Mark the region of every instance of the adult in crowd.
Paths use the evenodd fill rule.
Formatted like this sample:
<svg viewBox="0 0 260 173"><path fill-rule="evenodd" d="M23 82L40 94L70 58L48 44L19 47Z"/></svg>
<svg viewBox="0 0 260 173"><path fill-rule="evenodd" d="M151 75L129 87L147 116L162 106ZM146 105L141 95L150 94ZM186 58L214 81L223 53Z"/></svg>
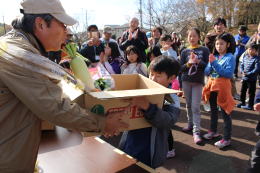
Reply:
<svg viewBox="0 0 260 173"><path fill-rule="evenodd" d="M260 55L260 23L259 23L257 32L252 36L250 38L246 45L246 47L249 47L252 43L257 45L258 47L258 52L257 50L259 57Z"/></svg>
<svg viewBox="0 0 260 173"><path fill-rule="evenodd" d="M122 50L120 49L118 44L116 40L112 38L112 28L108 26L106 26L105 28L104 26L103 32L103 36L104 37L100 38L100 40L104 46L109 43L111 42L116 43L117 46L121 56L124 57L124 54Z"/></svg>
<svg viewBox="0 0 260 173"><path fill-rule="evenodd" d="M104 44L111 42L113 42L117 43L117 41L113 39L112 38L112 28L108 26L106 26L105 28L104 26L103 32L103 36L104 37L100 38L100 41Z"/></svg>
<svg viewBox="0 0 260 173"><path fill-rule="evenodd" d="M92 64L95 64L100 61L100 56L103 52L104 54L104 45L101 43L100 38L100 34L96 25L90 25L87 29L87 33L88 41L82 45L82 49L80 51L81 55L82 55L91 61Z"/></svg>
<svg viewBox="0 0 260 173"><path fill-rule="evenodd" d="M248 42L250 37L247 35L246 30L247 32L247 27L243 25L242 25L239 27L238 34L234 36L236 43L236 50L234 55L236 59L236 64L235 68L234 75L237 79L238 75L238 71L239 61L240 56L244 53L246 49L245 47L247 43Z"/></svg>
<svg viewBox="0 0 260 173"><path fill-rule="evenodd" d="M213 52L216 39L217 36L222 34L226 32L225 30L227 26L226 24L226 20L223 18L216 18L214 21L214 31L207 34L204 41L205 45L210 51L212 54ZM231 52L233 55L235 52L236 44L235 39L232 39L231 42L230 49L232 49ZM228 33L226 34L230 34L230 35L232 34Z"/></svg>
<svg viewBox="0 0 260 173"><path fill-rule="evenodd" d="M179 56L179 51L181 44L181 42L176 32L172 32L172 36L171 34L172 40L172 46L171 44L172 47L177 53Z"/></svg>
<svg viewBox="0 0 260 173"><path fill-rule="evenodd" d="M152 30L152 37L148 40L149 44L149 47L151 47L155 46L160 47L160 43L159 41L163 31L161 27L154 27Z"/></svg>
<svg viewBox="0 0 260 173"><path fill-rule="evenodd" d="M25 0L21 2L23 16L12 21L13 30L0 38L0 123L0 172L20 172L33 173L36 161L41 138L41 120L46 120L56 125L80 131L105 132L112 135L123 125L119 114L109 115L109 118L92 113L88 110L81 108L77 103L72 103L57 83L62 80L66 80L65 82L74 81L71 83L77 83L73 76L71 76L61 67L47 58L46 52L59 50L66 37L67 31L66 26L75 24L76 20L66 14L59 0Z"/></svg>
<svg viewBox="0 0 260 173"><path fill-rule="evenodd" d="M121 37L119 46L122 51L124 51L131 45L135 46L138 50L140 53L141 58L140 56L142 62L145 62L146 60L146 55L145 51L148 47L148 41L145 32L144 32L138 27L139 25L139 21L136 17L132 18L129 24L129 29L123 33L122 37Z"/></svg>

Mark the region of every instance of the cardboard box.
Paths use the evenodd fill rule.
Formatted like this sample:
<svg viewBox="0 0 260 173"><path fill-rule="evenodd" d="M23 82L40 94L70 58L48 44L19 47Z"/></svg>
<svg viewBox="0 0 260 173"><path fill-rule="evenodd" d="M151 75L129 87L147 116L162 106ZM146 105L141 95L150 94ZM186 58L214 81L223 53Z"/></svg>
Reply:
<svg viewBox="0 0 260 173"><path fill-rule="evenodd" d="M115 87L113 91L91 92L85 95L85 107L93 112L100 114L105 114L111 112L124 111L125 115L123 121L129 124L129 129L121 129L121 131L128 130L138 129L148 127L152 125L146 121L142 113L137 108L130 105L131 104L125 100L133 97L144 96L152 103L157 105L158 107L162 107L164 99L165 94L175 93L179 92L178 91L166 88L155 82L141 75L136 74L126 75L112 75L115 81ZM98 133L88 132L82 132L83 136L90 136L99 135Z"/></svg>

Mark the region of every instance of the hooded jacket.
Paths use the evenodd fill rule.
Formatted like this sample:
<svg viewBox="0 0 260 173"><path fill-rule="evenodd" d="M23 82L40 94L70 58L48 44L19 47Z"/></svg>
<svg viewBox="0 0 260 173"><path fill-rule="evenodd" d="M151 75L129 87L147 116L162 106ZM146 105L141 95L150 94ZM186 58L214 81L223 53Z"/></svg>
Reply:
<svg viewBox="0 0 260 173"><path fill-rule="evenodd" d="M173 94L166 96L170 96L170 101L165 101L162 109L157 107L156 105L150 104L148 110L144 112L144 116L147 121L151 123L152 127L134 130L128 131L129 132L124 132L122 136L120 141L119 148L135 158L153 168L159 167L165 162L167 153L169 148L168 145L168 140L169 130L172 129L177 121L180 114L180 108L176 107L175 103L172 103L173 98Z"/></svg>
<svg viewBox="0 0 260 173"><path fill-rule="evenodd" d="M75 129L81 131L101 131L104 126L104 117L99 116L94 114L74 103L66 96L58 85L59 81L41 73L36 72L27 68L23 68L19 63L14 63L16 60L26 58L29 53L37 57L43 57L41 52L40 44L34 36L17 30L13 30L4 36L0 38L0 172L5 173L14 172L29 173L34 171L35 163L36 162L41 135L41 120L45 120L57 125L67 128ZM51 64L58 69L62 68L46 58L46 62ZM17 47L17 50L10 50L17 52L13 55L7 52L13 47ZM40 64L34 64L34 69L39 69Z"/></svg>
<svg viewBox="0 0 260 173"><path fill-rule="evenodd" d="M148 40L145 33L138 28L138 33L137 38L132 38L132 40L128 40L129 32L129 30L125 31L122 36L122 39L119 45L120 49L123 51L125 51L126 50L128 46L133 45L138 49L141 57L142 62L145 62L146 60L146 55L145 51L148 47Z"/></svg>

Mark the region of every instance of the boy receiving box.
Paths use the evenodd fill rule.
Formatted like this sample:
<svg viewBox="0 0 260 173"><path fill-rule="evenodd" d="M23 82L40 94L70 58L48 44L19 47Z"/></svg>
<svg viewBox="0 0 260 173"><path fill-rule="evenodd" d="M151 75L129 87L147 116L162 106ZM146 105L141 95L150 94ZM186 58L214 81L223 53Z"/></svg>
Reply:
<svg viewBox="0 0 260 173"><path fill-rule="evenodd" d="M138 160L144 163L153 168L161 166L166 159L166 157L168 150L168 138L169 132L176 122L180 114L180 109L174 106L174 103L171 103L165 100L164 105L162 109L153 104L149 103L145 97L136 97L131 100L132 104L137 106L144 114L145 119L150 123L151 123L152 127L134 130L126 132L123 135L120 142L120 149L121 149L128 154L134 157ZM149 77L152 80L166 87L170 85L173 79L175 79L179 72L180 67L179 63L175 60L164 56L161 56L152 61L151 65L151 69Z"/></svg>
<svg viewBox="0 0 260 173"><path fill-rule="evenodd" d="M240 68L242 75L242 81L241 94L240 99L241 103L237 105L237 107L249 110L253 110L254 100L256 90L256 86L257 76L259 72L259 56L257 56L257 52L258 46L255 44L251 44L247 50L242 56L242 60ZM249 89L249 101L248 105L245 105L246 95L247 89Z"/></svg>

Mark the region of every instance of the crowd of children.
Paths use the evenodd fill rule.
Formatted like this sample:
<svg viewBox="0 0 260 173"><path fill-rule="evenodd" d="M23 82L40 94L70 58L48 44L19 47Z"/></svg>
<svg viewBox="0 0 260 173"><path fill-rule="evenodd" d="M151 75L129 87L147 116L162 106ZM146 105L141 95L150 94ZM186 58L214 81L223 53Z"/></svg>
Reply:
<svg viewBox="0 0 260 173"><path fill-rule="evenodd" d="M259 64L259 44L258 37L246 47L247 41L243 40L246 30L244 26L239 28L239 34L243 34L234 37L225 31L226 21L222 18L216 19L214 25L214 33L207 34L204 44L201 43L200 29L194 28L189 29L187 33L188 46L183 48L180 52L180 42L175 33L173 31L172 35L164 34L162 28L158 27L153 28L151 32L145 34L138 26L140 22L134 17L129 24L130 27L117 42L114 40L104 42L110 39L106 33L105 38L98 40L91 38L82 49L81 53L87 57L91 55L90 59L93 63L100 62L107 70L110 74L140 74L147 77L164 86L170 88L183 91L186 103L187 121L187 125L182 130L185 132L193 131L193 143L199 144L204 140L210 140L220 136L217 131L218 119L218 113L220 112L224 121L224 131L223 138L215 143L218 148L222 148L231 145L232 127L232 112L235 106L234 95L235 88L234 79L238 77L238 72L237 67L240 67L242 78L242 85L240 97L241 102L236 106L244 109L253 110L257 78L260 69ZM154 168L162 165L166 158L170 158L175 156L175 150L173 140L172 129L180 114L180 100L177 94L170 94L170 102L167 98L162 109L150 103L143 97L133 99L132 104L137 106L144 114L145 119L152 124L151 128L134 130L123 133L120 143L120 147L122 150L146 164ZM201 135L201 119L200 104L209 104L211 112L210 115L210 127L207 134ZM248 105L246 105L246 93L249 89L249 98ZM237 63L237 58L241 60L240 66ZM91 27L87 30L91 31ZM260 24L258 28L260 30Z"/></svg>

